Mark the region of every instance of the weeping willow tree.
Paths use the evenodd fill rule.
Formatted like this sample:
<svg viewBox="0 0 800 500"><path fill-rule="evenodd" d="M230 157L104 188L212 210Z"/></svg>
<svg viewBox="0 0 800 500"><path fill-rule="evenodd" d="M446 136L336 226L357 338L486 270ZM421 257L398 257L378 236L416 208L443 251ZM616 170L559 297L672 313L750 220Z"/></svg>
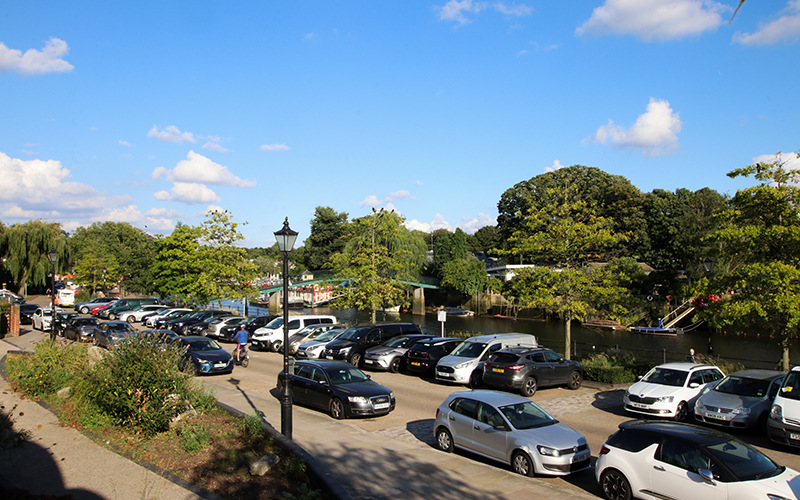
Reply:
<svg viewBox="0 0 800 500"><path fill-rule="evenodd" d="M52 249L57 251L59 256L56 265L56 272L69 266L66 235L59 224L46 222L38 219L9 226L0 234L0 253L3 257L4 267L17 287L18 293L24 294L28 285L48 285L47 278L52 272L53 265L46 254Z"/></svg>

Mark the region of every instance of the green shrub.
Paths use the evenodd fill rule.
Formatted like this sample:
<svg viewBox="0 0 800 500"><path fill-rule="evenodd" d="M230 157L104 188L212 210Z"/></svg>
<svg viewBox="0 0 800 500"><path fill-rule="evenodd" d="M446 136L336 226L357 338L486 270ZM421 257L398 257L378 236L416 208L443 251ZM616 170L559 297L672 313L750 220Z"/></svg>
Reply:
<svg viewBox="0 0 800 500"><path fill-rule="evenodd" d="M207 429L199 425L184 424L177 427L176 432L180 439L181 445L184 450L189 453L195 453L208 447L211 443L211 436Z"/></svg>
<svg viewBox="0 0 800 500"><path fill-rule="evenodd" d="M75 304L76 304L89 301L92 299L90 291L86 289L82 289L77 294L76 292L74 300Z"/></svg>
<svg viewBox="0 0 800 500"><path fill-rule="evenodd" d="M88 365L87 348L82 344L72 344L66 345L48 341L36 343L33 355L9 357L6 363L6 371L10 380L15 383L19 390L33 397L48 397L64 387L75 386Z"/></svg>
<svg viewBox="0 0 800 500"><path fill-rule="evenodd" d="M638 361L632 356L623 353L611 355L604 353L598 353L587 357L583 357L579 359L584 370L584 375L586 379L603 383L615 384L630 383L635 382L637 376L645 373L650 367L649 365Z"/></svg>

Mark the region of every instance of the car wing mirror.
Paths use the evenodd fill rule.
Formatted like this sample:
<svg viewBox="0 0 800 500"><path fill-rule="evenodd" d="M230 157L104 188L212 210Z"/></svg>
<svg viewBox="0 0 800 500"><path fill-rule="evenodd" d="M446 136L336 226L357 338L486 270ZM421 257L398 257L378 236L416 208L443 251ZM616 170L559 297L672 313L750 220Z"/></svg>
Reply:
<svg viewBox="0 0 800 500"><path fill-rule="evenodd" d="M492 426L494 430L501 431L507 431L509 430L507 426L503 423L501 423Z"/></svg>
<svg viewBox="0 0 800 500"><path fill-rule="evenodd" d="M712 484L712 485L716 484L711 470L705 468L701 468L699 469L698 470L698 474L708 483Z"/></svg>
<svg viewBox="0 0 800 500"><path fill-rule="evenodd" d="M700 385L700 384L696 382L693 382L689 384L689 388L690 388L694 389L699 387Z"/></svg>
<svg viewBox="0 0 800 500"><path fill-rule="evenodd" d="M566 359L562 357L563 358L559 358L558 363L561 364L562 364L566 362Z"/></svg>

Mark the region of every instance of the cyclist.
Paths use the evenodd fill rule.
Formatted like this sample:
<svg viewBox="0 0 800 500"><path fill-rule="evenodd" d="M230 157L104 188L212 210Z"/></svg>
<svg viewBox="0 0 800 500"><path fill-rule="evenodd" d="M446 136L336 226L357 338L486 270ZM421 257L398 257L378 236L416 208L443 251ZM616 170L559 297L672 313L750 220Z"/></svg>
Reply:
<svg viewBox="0 0 800 500"><path fill-rule="evenodd" d="M248 341L248 332L243 325L237 333L234 340L237 342L236 355L237 363L240 363L241 360L240 356L240 352L242 352L246 349L246 345Z"/></svg>

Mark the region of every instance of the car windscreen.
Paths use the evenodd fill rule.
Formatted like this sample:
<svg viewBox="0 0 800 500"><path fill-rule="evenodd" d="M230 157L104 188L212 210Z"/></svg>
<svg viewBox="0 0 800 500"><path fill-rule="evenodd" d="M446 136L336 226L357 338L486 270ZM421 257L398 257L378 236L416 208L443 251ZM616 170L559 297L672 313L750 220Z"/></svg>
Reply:
<svg viewBox="0 0 800 500"><path fill-rule="evenodd" d="M367 381L368 377L360 370L351 366L338 366L334 367L328 367L324 369L333 385L344 384Z"/></svg>
<svg viewBox="0 0 800 500"><path fill-rule="evenodd" d="M492 363L505 364L511 363L515 363L519 360L519 356L515 354L511 353L498 352L491 356L488 361Z"/></svg>
<svg viewBox="0 0 800 500"><path fill-rule="evenodd" d="M340 329L334 329L317 336L314 340L318 342L326 342L334 340L340 336L344 331Z"/></svg>
<svg viewBox="0 0 800 500"><path fill-rule="evenodd" d="M483 352L487 344L483 343L475 342L464 342L455 349L451 354L453 356L469 358L476 358L480 356Z"/></svg>
<svg viewBox="0 0 800 500"><path fill-rule="evenodd" d="M185 340L185 341L191 351L207 351L218 350L222 348L214 340L207 338L203 338L199 339Z"/></svg>
<svg viewBox="0 0 800 500"><path fill-rule="evenodd" d="M767 395L771 381L769 380L747 378L735 376L729 376L719 382L713 390L717 392L731 394L748 397L761 398Z"/></svg>
<svg viewBox="0 0 800 500"><path fill-rule="evenodd" d="M399 348L406 347L412 342L411 338L403 336L399 336L391 338L382 344L387 347L397 347Z"/></svg>
<svg viewBox="0 0 800 500"><path fill-rule="evenodd" d="M542 427L554 424L558 422L555 418L533 402L524 402L500 407L499 409L514 428L522 430Z"/></svg>
<svg viewBox="0 0 800 500"><path fill-rule="evenodd" d="M780 391L780 395L783 397L794 400L800 400L800 372L796 371L790 371L786 377Z"/></svg>
<svg viewBox="0 0 800 500"><path fill-rule="evenodd" d="M107 326L108 331L117 334L133 333L132 328L126 323L112 323Z"/></svg>
<svg viewBox="0 0 800 500"><path fill-rule="evenodd" d="M339 338L345 340L358 341L362 339L366 333L366 332L370 330L370 327L358 327L354 326L346 330Z"/></svg>
<svg viewBox="0 0 800 500"><path fill-rule="evenodd" d="M735 438L728 441L705 446L706 450L716 459L723 464L740 480L751 480L768 478L782 473L784 469L758 450Z"/></svg>
<svg viewBox="0 0 800 500"><path fill-rule="evenodd" d="M683 387L689 372L680 370L655 367L642 378L642 382L679 387Z"/></svg>
<svg viewBox="0 0 800 500"><path fill-rule="evenodd" d="M267 324L264 328L271 329L276 329L282 326L283 324L283 319L284 318L280 317L274 319Z"/></svg>
<svg viewBox="0 0 800 500"><path fill-rule="evenodd" d="M78 327L83 326L96 325L97 323L97 319L95 318L81 317L83 318L76 318L73 320L73 324Z"/></svg>

